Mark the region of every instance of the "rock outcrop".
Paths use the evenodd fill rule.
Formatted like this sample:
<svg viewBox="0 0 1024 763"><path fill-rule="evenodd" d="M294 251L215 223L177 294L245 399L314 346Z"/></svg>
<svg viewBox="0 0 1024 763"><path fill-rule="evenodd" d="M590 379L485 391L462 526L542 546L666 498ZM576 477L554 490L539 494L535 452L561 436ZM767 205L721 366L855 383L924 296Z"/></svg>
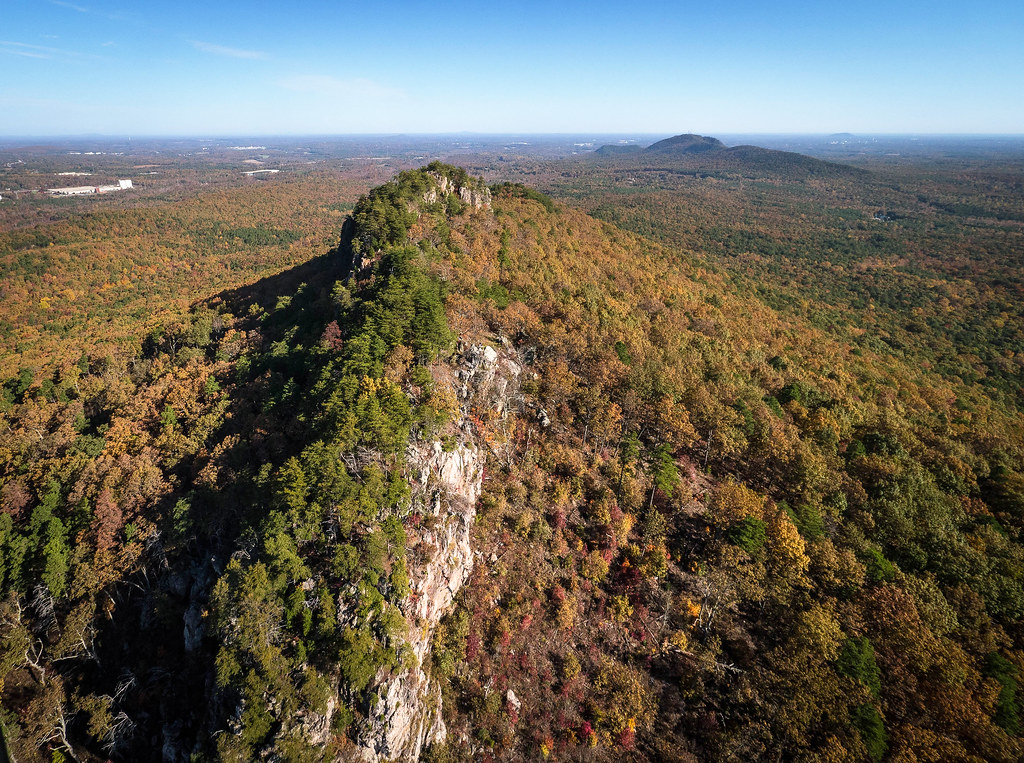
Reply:
<svg viewBox="0 0 1024 763"><path fill-rule="evenodd" d="M465 182L457 182L441 172L427 172L428 177L435 184L419 197L410 198L405 201L408 211L418 215L421 210L421 204L432 205L454 194L464 204L478 210L490 207L492 198L490 190L481 179L466 178ZM362 238L357 235L357 226L353 218L349 217L343 225L339 244L335 252L338 257L341 272L346 279L357 277L360 272L375 261L379 253L370 244L371 238L365 234Z"/></svg>
<svg viewBox="0 0 1024 763"><path fill-rule="evenodd" d="M410 545L424 561L410 568L411 593L406 612L410 625L407 643L416 658L417 666L401 673L378 687L379 701L375 709L375 716L361 742L364 759L369 761L386 760L415 761L425 745L444 740L446 731L440 712L440 688L431 686L428 673L430 641L434 627L451 608L455 596L470 575L474 563L469 534L476 514L475 505L481 489L483 457L474 445L460 445L447 453L439 441L426 446L409 446L409 464L420 474L415 487L427 499L428 511L418 532L410 534Z"/></svg>
<svg viewBox="0 0 1024 763"><path fill-rule="evenodd" d="M378 701L373 718L360 738L360 752L364 761L416 761L425 746L444 740L448 734L441 715L441 688L431 683L429 673L430 645L434 627L451 609L456 595L469 578L475 561L469 538L482 486L485 454L475 443L468 419L469 407L484 401L505 406L518 390L519 364L489 347L476 345L465 350L458 373L462 414L456 423L465 441L447 450L440 441L410 445L407 454L414 478L412 484L415 499L424 509L421 524L409 533L411 594L404 609L410 626L407 643L416 657L416 666L381 682L377 688Z"/></svg>
<svg viewBox="0 0 1024 763"><path fill-rule="evenodd" d="M456 183L446 176L438 173L430 173L437 183L437 187L428 191L424 195L424 202L428 204L436 203L441 197L455 193L463 203L478 209L491 206L491 191L483 184L462 185Z"/></svg>

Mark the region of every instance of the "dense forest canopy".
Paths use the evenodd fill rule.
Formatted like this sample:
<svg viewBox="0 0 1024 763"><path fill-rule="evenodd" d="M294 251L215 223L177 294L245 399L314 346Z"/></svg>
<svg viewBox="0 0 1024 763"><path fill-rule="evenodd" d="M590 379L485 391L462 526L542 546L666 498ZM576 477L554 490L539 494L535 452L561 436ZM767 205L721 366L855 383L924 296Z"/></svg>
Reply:
<svg viewBox="0 0 1024 763"><path fill-rule="evenodd" d="M652 162L638 156L569 161L532 168L527 174L533 183L606 221L703 258L711 267L720 269L749 296L786 315L802 318L840 340L983 388L985 396L1019 408L1024 404L1024 358L1018 349L1024 345L1024 281L1024 202L1020 178L1024 168L1017 153L984 160L934 159L893 164L869 157L860 161L869 171L785 152L758 150L751 159L737 148Z"/></svg>
<svg viewBox="0 0 1024 763"><path fill-rule="evenodd" d="M133 342L20 371L12 360L4 386L0 523L0 686L4 743L16 760L306 760L390 757L396 688L422 675L420 703L444 722L418 732L425 760L622 760L1017 761L1024 753L1017 685L1024 662L1024 455L1018 339L1020 230L1011 217L903 217L906 194L889 189L881 216L864 214L863 177L749 178L642 169L631 153L594 167L576 162L543 193L513 180L490 186L449 164L408 171L359 198L333 249L274 275L198 302L181 318L138 331ZM280 253L309 237L278 222L228 213L209 220L210 248L252 246ZM469 574L437 623L426 616L431 570ZM461 463L469 508L430 481ZM1014 210L1011 191L997 189L981 208ZM465 530L473 561L457 568L457 531ZM971 273L948 256L960 239ZM918 205L952 204L935 190Z"/></svg>
<svg viewBox="0 0 1024 763"><path fill-rule="evenodd" d="M139 334L159 329L185 312L194 301L224 289L242 286L320 254L336 243L338 227L360 194L381 179L375 170L342 174L313 171L297 172L273 184L220 183L209 189L195 183L189 172L178 170L180 185L195 186L186 194L175 185L150 189L151 179L143 178L130 193L139 194L132 205L123 198L48 199L0 208L0 266L4 273L0 319L0 374L7 376L24 369L34 373L59 358L77 358L83 352L97 352L137 343Z"/></svg>

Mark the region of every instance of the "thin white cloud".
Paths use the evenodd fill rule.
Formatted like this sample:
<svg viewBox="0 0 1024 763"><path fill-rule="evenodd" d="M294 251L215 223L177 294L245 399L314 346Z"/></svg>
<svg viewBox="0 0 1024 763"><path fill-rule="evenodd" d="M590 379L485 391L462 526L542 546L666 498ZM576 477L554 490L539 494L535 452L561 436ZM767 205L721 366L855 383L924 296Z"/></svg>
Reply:
<svg viewBox="0 0 1024 763"><path fill-rule="evenodd" d="M11 49L10 52L16 52L20 50L24 50L42 53L54 53L59 52L59 49L13 41L0 41L0 48L7 49Z"/></svg>
<svg viewBox="0 0 1024 763"><path fill-rule="evenodd" d="M87 58L100 58L94 55L81 53L64 49L18 42L0 40L0 52L27 57L48 59L53 58L72 58L76 59Z"/></svg>
<svg viewBox="0 0 1024 763"><path fill-rule="evenodd" d="M294 76L281 79L277 83L280 87L297 92L310 92L324 95L378 99L405 98L405 91L364 78L340 78L328 75L295 75Z"/></svg>
<svg viewBox="0 0 1024 763"><path fill-rule="evenodd" d="M64 0L47 0L50 4L70 9L80 13L85 13L89 12L89 9Z"/></svg>
<svg viewBox="0 0 1024 763"><path fill-rule="evenodd" d="M1 45L0 46L0 52L23 57L39 59L48 59L52 56L46 54L7 48Z"/></svg>
<svg viewBox="0 0 1024 763"><path fill-rule="evenodd" d="M191 44L198 50L216 55L241 59L262 59L266 58L266 53L261 51L247 50L218 45L206 42L192 40Z"/></svg>

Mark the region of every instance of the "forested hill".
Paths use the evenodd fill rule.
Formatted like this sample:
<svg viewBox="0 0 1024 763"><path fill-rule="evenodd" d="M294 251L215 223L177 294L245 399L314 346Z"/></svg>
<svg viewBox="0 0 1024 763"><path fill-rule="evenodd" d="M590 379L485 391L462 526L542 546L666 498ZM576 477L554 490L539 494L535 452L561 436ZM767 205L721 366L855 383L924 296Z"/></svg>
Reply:
<svg viewBox="0 0 1024 763"><path fill-rule="evenodd" d="M774 150L748 145L729 147L716 138L691 134L682 134L662 140L644 148L632 145L605 145L595 150L593 155L605 161L616 161L626 168L634 165L647 171L654 167L669 166L713 175L720 174L758 177L769 174L790 182L816 178L832 178L865 175L863 171L847 165L825 161L794 152Z"/></svg>
<svg viewBox="0 0 1024 763"><path fill-rule="evenodd" d="M667 154L701 153L711 151L723 150L727 147L719 140L715 138L693 134L682 134L659 141L645 148L644 152L648 154L654 154L658 153Z"/></svg>
<svg viewBox="0 0 1024 763"><path fill-rule="evenodd" d="M510 182L488 188L459 168L436 164L400 175L358 201L338 249L291 271L204 303L129 354L91 358L44 379L10 380L5 387L0 557L3 730L12 758L26 760L562 760L1018 761L1024 753L1016 686L1024 661L1024 484L1020 416L992 402L985 389L876 348L854 345L744 295L699 253L666 248Z"/></svg>

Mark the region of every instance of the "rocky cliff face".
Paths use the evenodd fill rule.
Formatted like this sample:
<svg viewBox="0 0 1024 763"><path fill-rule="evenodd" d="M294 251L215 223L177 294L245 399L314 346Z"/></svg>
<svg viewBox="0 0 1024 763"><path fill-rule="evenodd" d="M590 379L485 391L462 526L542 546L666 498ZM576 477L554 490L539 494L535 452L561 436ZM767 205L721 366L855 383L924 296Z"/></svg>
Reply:
<svg viewBox="0 0 1024 763"><path fill-rule="evenodd" d="M482 485L485 453L476 445L467 415L472 404L493 403L496 395L506 401L518 386L519 364L489 347L471 346L463 353L458 369L462 414L456 424L463 434L464 442L447 451L439 441L410 445L407 456L412 470L414 499L424 507L423 520L415 532L409 532L411 595L404 610L410 625L407 643L417 659L417 666L381 682L377 688L378 701L374 717L360 738L360 754L363 761L416 761L425 746L445 740L447 731L441 715L441 688L431 682L429 672L431 639L435 625L450 611L456 595L471 575L475 558L469 541Z"/></svg>
<svg viewBox="0 0 1024 763"><path fill-rule="evenodd" d="M407 643L416 657L417 665L378 686L380 701L375 709L375 717L360 744L364 760L416 760L425 745L444 740L446 731L440 712L440 688L431 685L428 672L430 643L433 628L450 609L455 596L470 575L473 565L470 531L476 512L475 505L481 489L482 455L475 445L461 445L446 453L439 441L427 445L409 446L409 461L419 478L415 486L428 507L419 531L410 535L410 546L421 563L410 568L411 593L405 612L410 625Z"/></svg>
<svg viewBox="0 0 1024 763"><path fill-rule="evenodd" d="M428 191L424 194L424 202L428 204L436 203L441 198L452 193L456 194L463 203L478 209L489 206L491 202L491 194L489 189L482 184L478 187L457 184L447 177L437 173L430 173L437 183L437 187Z"/></svg>

